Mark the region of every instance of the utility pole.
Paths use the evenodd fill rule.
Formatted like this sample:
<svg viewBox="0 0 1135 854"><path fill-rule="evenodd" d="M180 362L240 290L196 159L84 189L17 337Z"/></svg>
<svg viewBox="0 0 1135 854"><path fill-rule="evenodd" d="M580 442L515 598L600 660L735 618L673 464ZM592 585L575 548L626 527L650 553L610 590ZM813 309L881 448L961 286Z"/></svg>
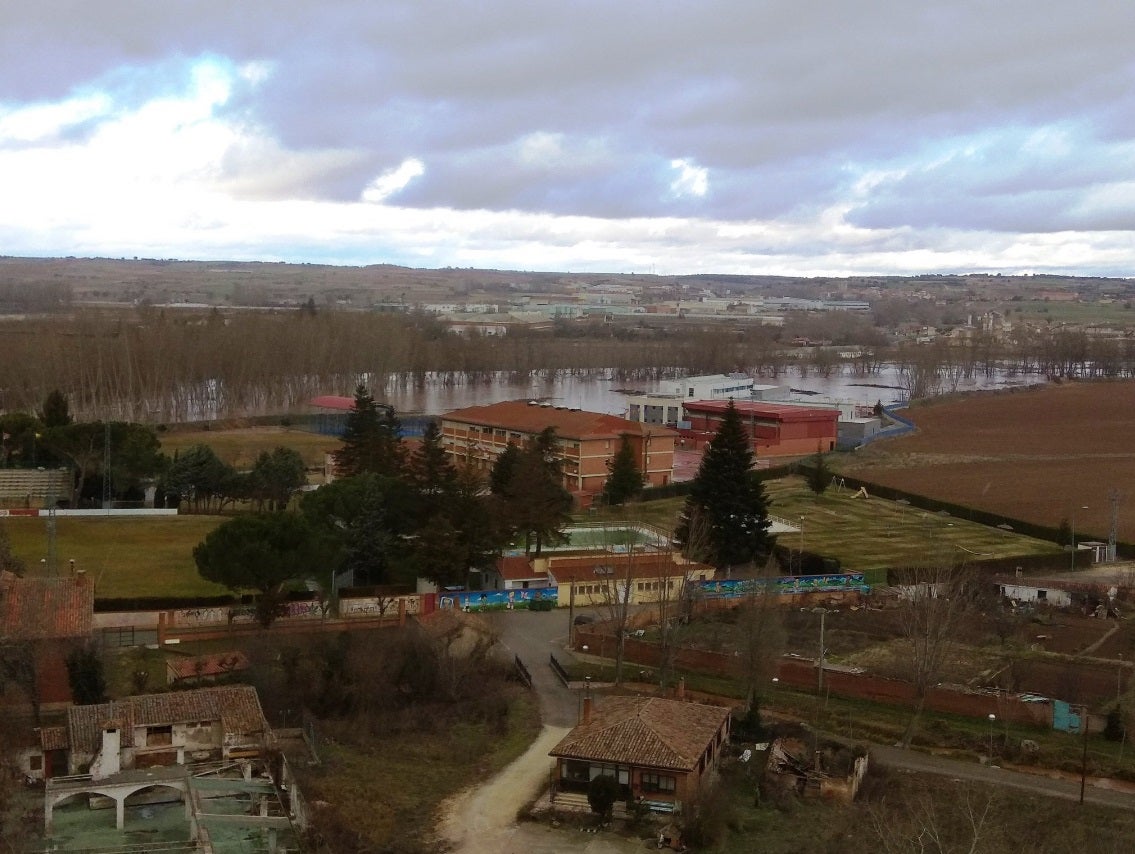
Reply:
<svg viewBox="0 0 1135 854"><path fill-rule="evenodd" d="M1111 513L1108 543L1106 557L1106 562L1115 562L1117 559L1117 532L1118 526L1119 506L1121 499L1121 493L1116 489L1112 489L1109 493L1110 509Z"/></svg>

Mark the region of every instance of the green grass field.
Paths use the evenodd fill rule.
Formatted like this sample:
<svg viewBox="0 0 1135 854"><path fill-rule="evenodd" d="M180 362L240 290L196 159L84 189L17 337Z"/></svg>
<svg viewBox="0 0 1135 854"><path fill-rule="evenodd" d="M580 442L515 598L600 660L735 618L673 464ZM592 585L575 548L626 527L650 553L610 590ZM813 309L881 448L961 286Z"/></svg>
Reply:
<svg viewBox="0 0 1135 854"><path fill-rule="evenodd" d="M972 558L1058 553L1060 548L1051 543L949 517L938 516L878 498L851 498L847 491L814 496L799 477L766 482L773 514L803 528L803 534L781 534L780 543L790 549L800 548L839 559L844 570L866 572L871 583L882 583L887 567L924 563L930 558L957 561ZM57 558L59 570L65 572L71 558L95 580L99 598L125 597L222 595L226 590L199 578L192 556L193 547L223 520L219 516L185 516L148 518L57 518ZM43 571L41 560L47 556L46 520L12 517L6 523L13 549L33 573ZM672 530L684 499L676 498L580 517L587 522L618 518L647 522L664 530Z"/></svg>
<svg viewBox="0 0 1135 854"><path fill-rule="evenodd" d="M163 596L205 596L225 594L227 589L199 578L192 554L193 547L223 520L219 517L186 515L148 518L112 517L61 517L57 519L57 569L67 573L70 559L96 581L96 596L100 598ZM47 554L46 519L12 517L5 521L14 553L26 562L30 574L45 572L44 560Z"/></svg>
<svg viewBox="0 0 1135 854"><path fill-rule="evenodd" d="M924 563L930 560L948 560L954 563L972 559L1059 553L1061 549L1053 543L970 522L960 518L931 514L913 507L874 497L852 499L850 491L829 489L821 496L814 495L799 476L766 481L765 487L771 503L769 513L803 529L803 533L781 534L778 543L791 550L799 549L839 559L844 570L866 572L871 583L883 583L886 568ZM648 522L664 530L673 530L685 500L681 497L609 509L585 518L593 521L608 519L632 519Z"/></svg>
<svg viewBox="0 0 1135 854"><path fill-rule="evenodd" d="M241 470L251 468L259 454L264 451L271 451L281 446L293 449L300 453L308 467L323 466L325 454L342 446L340 439L306 431L276 426L266 426L228 430L171 431L160 436L162 451L171 456L177 451L203 444L211 447L221 460Z"/></svg>

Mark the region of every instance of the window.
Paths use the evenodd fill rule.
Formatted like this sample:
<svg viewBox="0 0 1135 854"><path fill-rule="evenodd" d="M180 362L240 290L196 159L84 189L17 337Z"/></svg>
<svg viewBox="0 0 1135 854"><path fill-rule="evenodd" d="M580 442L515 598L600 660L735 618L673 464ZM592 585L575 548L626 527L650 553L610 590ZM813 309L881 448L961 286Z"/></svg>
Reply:
<svg viewBox="0 0 1135 854"><path fill-rule="evenodd" d="M1042 589L1037 591L1037 597L1038 601L1047 601L1047 590Z"/></svg>
<svg viewBox="0 0 1135 854"><path fill-rule="evenodd" d="M156 726L148 727L146 733L146 746L165 746L172 745L172 724L165 726Z"/></svg>
<svg viewBox="0 0 1135 854"><path fill-rule="evenodd" d="M43 756L38 754L31 754L28 759L28 766L30 771L38 771L42 770L43 764Z"/></svg>
<svg viewBox="0 0 1135 854"><path fill-rule="evenodd" d="M675 778L672 776L644 772L641 776L641 787L644 792L657 793L665 793L674 794L676 787Z"/></svg>

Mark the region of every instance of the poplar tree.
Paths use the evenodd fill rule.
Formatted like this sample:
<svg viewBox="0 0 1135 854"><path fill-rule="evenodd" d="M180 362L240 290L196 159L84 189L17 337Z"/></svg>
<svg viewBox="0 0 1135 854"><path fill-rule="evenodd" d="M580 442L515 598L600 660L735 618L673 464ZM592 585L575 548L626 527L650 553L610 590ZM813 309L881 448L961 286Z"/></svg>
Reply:
<svg viewBox="0 0 1135 854"><path fill-rule="evenodd" d="M755 458L748 434L731 399L719 429L706 448L674 535L688 556L727 571L730 567L747 564L766 554L771 548L774 539L769 535L768 502L763 486L751 470Z"/></svg>

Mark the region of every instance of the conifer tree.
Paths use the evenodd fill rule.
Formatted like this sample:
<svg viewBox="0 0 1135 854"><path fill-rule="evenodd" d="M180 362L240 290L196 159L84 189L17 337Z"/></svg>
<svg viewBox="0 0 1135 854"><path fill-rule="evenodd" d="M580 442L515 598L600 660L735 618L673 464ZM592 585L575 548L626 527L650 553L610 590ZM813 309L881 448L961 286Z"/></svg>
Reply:
<svg viewBox="0 0 1135 854"><path fill-rule="evenodd" d="M609 474L604 486L603 497L608 506L619 506L638 495L643 487L643 475L638 466L635 453L628 436L623 433L618 451L607 463Z"/></svg>
<svg viewBox="0 0 1135 854"><path fill-rule="evenodd" d="M812 467L808 470L806 479L809 489L818 496L822 494L830 485L831 472L826 463L825 455L818 450L812 459Z"/></svg>
<svg viewBox="0 0 1135 854"><path fill-rule="evenodd" d="M704 452L698 472L694 479L675 534L689 557L707 562L720 569L749 563L766 554L773 544L769 534L768 503L762 484L751 471L754 458L748 435L731 399L719 429Z"/></svg>
<svg viewBox="0 0 1135 854"><path fill-rule="evenodd" d="M336 472L340 477L347 477L367 472L383 475L395 475L402 471L405 459L405 451L399 436L399 425L391 408L378 405L364 385L360 384L356 389L353 410L348 414L343 439L343 447L333 452Z"/></svg>

